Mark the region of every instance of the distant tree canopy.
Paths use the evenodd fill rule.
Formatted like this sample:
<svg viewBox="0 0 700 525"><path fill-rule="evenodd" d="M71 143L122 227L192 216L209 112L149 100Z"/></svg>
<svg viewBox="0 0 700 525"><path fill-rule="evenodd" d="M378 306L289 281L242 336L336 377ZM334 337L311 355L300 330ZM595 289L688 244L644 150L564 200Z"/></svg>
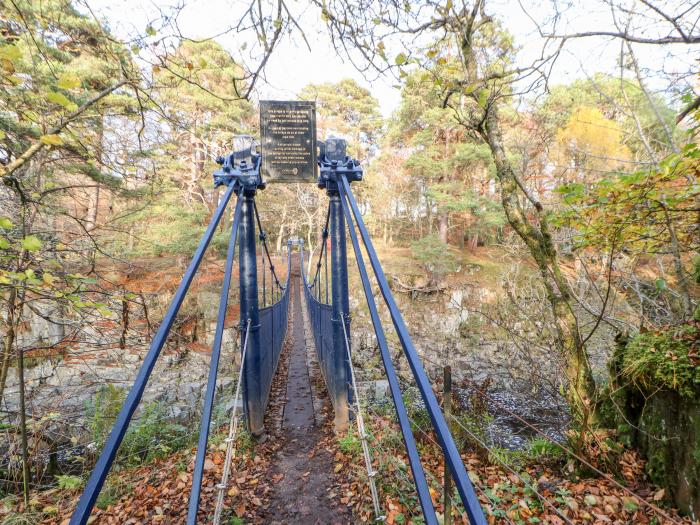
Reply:
<svg viewBox="0 0 700 525"><path fill-rule="evenodd" d="M211 215L217 204L218 192L212 191L211 174L215 168L214 159L232 148L232 137L237 134L249 133L253 130L254 115L252 103L241 99L240 93L245 90L245 84L242 80L243 70L222 46L211 39L201 42L183 41L170 57L167 69L154 66L154 79L157 85L153 95L162 109L169 126L169 135L165 140L163 155L159 157L159 171L185 190L185 196L189 202L206 205Z"/></svg>
<svg viewBox="0 0 700 525"><path fill-rule="evenodd" d="M681 131L676 128L675 113L664 98L656 94L645 91L638 81L618 78L600 73L585 80L577 80L568 85L559 85L552 88L550 93L539 107L538 112L549 134L554 136L569 122L573 123L571 115L583 108L596 108L604 119L616 123L612 128L617 128L622 135L621 142L630 151L632 160L648 160L650 155L662 156L672 148L673 142L681 137ZM581 124L598 125L581 118L577 118Z"/></svg>
<svg viewBox="0 0 700 525"><path fill-rule="evenodd" d="M382 128L383 123L378 101L366 88L362 87L353 79L343 79L337 82L329 82L321 84L310 84L303 88L299 95L302 100L311 100L316 101L319 135L322 140L330 134L335 134L346 137L349 141L350 153L365 163L376 148Z"/></svg>

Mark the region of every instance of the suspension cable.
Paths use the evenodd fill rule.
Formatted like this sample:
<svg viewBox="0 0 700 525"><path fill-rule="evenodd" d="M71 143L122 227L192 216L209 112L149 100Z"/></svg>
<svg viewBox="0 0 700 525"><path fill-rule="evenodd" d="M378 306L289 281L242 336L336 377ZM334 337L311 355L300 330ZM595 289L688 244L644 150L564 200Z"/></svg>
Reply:
<svg viewBox="0 0 700 525"><path fill-rule="evenodd" d="M321 250L319 256L318 262L316 266L316 272L314 278L309 286L311 288L317 285L317 282L320 278L320 270L322 266L322 259L326 250L326 247L329 229L330 211L330 205L329 205L326 216L326 220L322 234L323 243L322 241ZM320 282L318 282L319 288L318 292L319 296L318 298L320 302ZM326 297L328 294L326 290ZM327 263L327 257L326 259L326 265Z"/></svg>
<svg viewBox="0 0 700 525"><path fill-rule="evenodd" d="M565 515L520 474L496 454L493 454L494 459L508 471L521 481L525 487L529 488L538 498L541 501L548 506L566 522L570 525L574 525L572 521ZM486 443L467 428L453 415L448 416L463 430L487 451L491 452L492 450ZM423 437L439 449L440 446L431 435L432 428L427 430L415 419L411 418L411 421L418 432L422 433ZM439 480L431 473L428 470L427 473L433 480L437 486L441 485ZM405 388L413 388L413 386L401 380Z"/></svg>
<svg viewBox="0 0 700 525"><path fill-rule="evenodd" d="M640 500L640 502L651 510L674 524L680 524L680 522L674 518L657 505L648 501L620 483L612 476L608 473L602 471L580 455L576 453L568 447L549 436L539 428L526 420L520 415L501 403L478 386L476 382L465 378L464 380L469 382L471 389L476 393L496 407L502 410L506 414L516 419L523 425L567 454L576 459L626 493L631 497ZM440 369L443 365L432 360L424 354L420 359Z"/></svg>
<svg viewBox="0 0 700 525"><path fill-rule="evenodd" d="M328 267L329 269L328 260L328 250L326 249L324 253L324 259L325 281L325 303L329 305L329 278ZM324 238L324 246L327 242L328 234ZM326 233L328 230L326 227Z"/></svg>
<svg viewBox="0 0 700 525"><path fill-rule="evenodd" d="M266 294L266 274L267 274L265 266L265 252L261 248L261 255L260 260L262 276L262 304L263 308L266 307L266 303L267 299ZM259 238L262 244L264 241L264 232L260 231L259 234ZM271 300L271 304L275 301Z"/></svg>
<svg viewBox="0 0 700 525"><path fill-rule="evenodd" d="M236 440L238 428L238 422L237 411L240 394L248 343L248 339L251 323L249 318L247 322L238 378L230 422L228 436L224 441L227 445L221 481L215 488L218 490L214 516L212 523L215 525L219 525L223 507L224 493L228 486L228 482L232 459L235 453L234 447Z"/></svg>
<svg viewBox="0 0 700 525"><path fill-rule="evenodd" d="M214 401L220 356L227 309L236 242L241 213L243 199L239 198L235 207L234 218L229 242L223 282L221 292L215 333L210 362L210 367L203 406L197 450L193 473L193 480L190 495L187 519L187 525L195 525L197 520L197 514L201 493L201 487L207 448L212 411Z"/></svg>
<svg viewBox="0 0 700 525"><path fill-rule="evenodd" d="M492 454L493 458L504 467L507 471L511 473L536 495L539 499L547 505L567 523L571 525L574 525L572 521L565 515L550 501L536 489L534 485L530 483L520 474L496 454ZM450 414L450 418L475 441L486 450L491 450L485 442L470 430L455 417Z"/></svg>
<svg viewBox="0 0 700 525"><path fill-rule="evenodd" d="M632 498L638 500L645 506L671 523L680 525L682 523L674 518L658 506L653 503L648 501L630 489L619 482L611 475L599 469L590 462L567 446L548 435L539 428L526 420L520 415L509 408L480 388L476 382L467 378L462 378L462 380L469 383L469 390L474 392L509 416L514 418L525 427L531 430L536 434L586 466L627 494ZM429 358L425 355L421 355L421 360L437 368L442 368L443 365Z"/></svg>
<svg viewBox="0 0 700 525"><path fill-rule="evenodd" d="M575 458L592 470L626 493L631 497L638 500L645 506L672 523L677 524L681 523L658 506L648 501L620 483L614 477L609 474L604 472L563 444L553 439L540 429L529 422L521 416L498 401L481 389L475 383L471 386L475 392L494 405L502 410L541 437L559 448L566 453Z"/></svg>
<svg viewBox="0 0 700 525"><path fill-rule="evenodd" d="M368 436L365 430L364 419L359 398L355 373L350 350L350 346L345 322L340 323L343 328L344 338L348 361L351 374L351 382L354 393L356 408L356 420L368 477L370 492L372 498L375 514L376 521L381 522L385 521L385 517L381 512L375 479L377 472L372 467L372 460L367 442Z"/></svg>
<svg viewBox="0 0 700 525"><path fill-rule="evenodd" d="M257 224L260 234L260 238L262 242L264 251L268 261L270 270L273 278L277 287L284 290L284 286L281 283L276 273L274 265L272 262L267 243L267 235L262 226L257 206L254 200L253 205Z"/></svg>

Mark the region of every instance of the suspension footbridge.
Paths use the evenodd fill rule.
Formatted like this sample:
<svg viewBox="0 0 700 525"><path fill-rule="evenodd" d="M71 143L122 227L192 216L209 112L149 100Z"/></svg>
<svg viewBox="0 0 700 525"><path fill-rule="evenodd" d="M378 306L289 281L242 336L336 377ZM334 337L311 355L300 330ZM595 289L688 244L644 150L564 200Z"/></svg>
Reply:
<svg viewBox="0 0 700 525"><path fill-rule="evenodd" d="M484 514L454 439L398 307L350 185L362 181L361 165L346 154L344 141L338 138L317 143L313 126L307 134L280 131L279 113L286 111L294 131L306 106L272 105L272 140L266 140L264 122L261 153L254 152L250 145L218 160L222 167L214 175L215 184L226 188L144 359L70 521L74 525L87 523L167 338L213 236L235 197L208 379L204 397L186 524L195 525L201 515L200 502L222 345L234 265L238 254L241 352L235 397L243 402L233 404L225 444L226 454L214 508L205 510L215 524L220 523L225 493L232 475L234 447L242 420L253 438L265 436L265 415L285 339L291 336L294 348L289 365L290 379L296 374L292 389L288 385L288 414L295 414L286 424L289 432L313 430L308 411L308 392L303 379L306 365L296 321L294 334L287 334L291 297L295 317L301 319L300 302L304 301L318 362L333 409L335 431L345 432L350 424L357 426L375 517L380 522L384 516L376 485L377 474L368 440L367 422L358 390L352 350L352 315L349 298L348 275L349 253L357 268L381 358L382 374L388 382L390 396L408 461L410 478L425 524L439 523L422 459L402 391L402 384L394 365L371 279L376 282L381 300L387 308L402 351L409 364L412 381L429 416L429 422L470 523L485 524ZM315 264L311 263L312 275L307 275L308 260L302 242L288 242L286 278L283 283L273 263L256 198L266 185L265 173L284 179L285 164L299 164L288 172L297 175L310 167L320 189L328 196L327 211L320 252ZM258 268L256 245L260 245L261 272Z"/></svg>

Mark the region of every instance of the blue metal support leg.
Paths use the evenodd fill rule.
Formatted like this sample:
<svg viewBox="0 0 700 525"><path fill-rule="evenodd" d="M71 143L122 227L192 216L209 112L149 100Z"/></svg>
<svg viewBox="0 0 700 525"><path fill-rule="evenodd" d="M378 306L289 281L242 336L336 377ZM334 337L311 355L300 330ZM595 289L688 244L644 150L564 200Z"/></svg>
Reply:
<svg viewBox="0 0 700 525"><path fill-rule="evenodd" d="M241 327L246 326L249 319L251 324L246 360L244 364L244 407L249 431L253 436L258 437L264 433L264 425L265 393L261 375L262 371L262 360L260 344L260 330L257 275L255 210L254 209L255 190L248 187L244 190L239 235L240 279L240 311Z"/></svg>
<svg viewBox="0 0 700 525"><path fill-rule="evenodd" d="M389 310L393 323L416 382L431 419L432 424L445 457L446 463L450 470L472 525L486 525L484 514L448 426L410 336L407 328L396 303L366 227L363 220L347 179L340 177L338 183L342 199L346 198L364 245L382 295Z"/></svg>
<svg viewBox="0 0 700 525"><path fill-rule="evenodd" d="M347 428L349 417L349 403L350 399L348 353L345 347L346 343L342 323L346 325L345 330L350 334L346 240L345 221L337 188L328 187L330 214L332 309L333 343L333 378L329 381L333 386L332 398L335 415L334 424L336 432L344 432Z"/></svg>
<svg viewBox="0 0 700 525"><path fill-rule="evenodd" d="M185 274L173 297L167 312L152 342L148 352L134 382L133 386L123 404L113 428L78 503L77 507L71 518L70 525L84 525L88 520L94 505L113 463L130 421L140 402L148 380L182 303L216 229L234 190L234 186L230 185L218 206Z"/></svg>
<svg viewBox="0 0 700 525"><path fill-rule="evenodd" d="M366 300L383 362L403 439L421 508L427 525L434 525L438 523L429 488L421 462L417 444L412 431L411 424L402 395L397 374L394 367L385 334L374 297L358 239L347 204L343 198L341 202L347 223Z"/></svg>

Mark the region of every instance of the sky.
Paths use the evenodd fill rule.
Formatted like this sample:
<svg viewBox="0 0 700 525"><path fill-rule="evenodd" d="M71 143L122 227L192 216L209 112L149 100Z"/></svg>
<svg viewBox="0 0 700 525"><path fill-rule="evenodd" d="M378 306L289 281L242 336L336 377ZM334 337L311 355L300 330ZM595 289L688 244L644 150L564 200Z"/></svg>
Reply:
<svg viewBox="0 0 700 525"><path fill-rule="evenodd" d="M301 89L309 83L333 82L348 77L354 78L379 100L382 113L387 117L399 105L400 97L396 79L390 76L375 78L365 78L355 70L349 61L335 52L319 16L319 10L302 0L289 0L287 4L297 19L307 38L310 50L299 40L284 39L270 59L265 69L265 76L257 85L256 98L263 99L293 100ZM569 40L550 78L553 84L570 82L599 71L615 73L620 47L619 42L606 38ZM177 24L182 34L194 38L208 37L227 31L248 3L243 0L183 0L184 5L177 19ZM525 61L540 54L542 41L531 18L544 21L551 13L551 3L544 1L523 2L508 0L491 0L487 5L516 37L516 44L521 47L520 56ZM159 17L159 8L172 4L165 2L145 2L141 0L84 0L98 17L103 17L116 35L126 41L136 34L143 35L147 26ZM610 25L610 12L593 0L571 2L561 22L561 29L570 31L600 29ZM644 71L668 70L677 71L689 69L694 60L689 45L687 50L674 49L674 58L669 60L666 49L656 46L635 46ZM239 33L230 31L216 39L235 56L241 55L240 46L248 38ZM660 90L667 88L668 80L652 76L649 81L651 86ZM654 33L655 27L644 28L650 35Z"/></svg>

